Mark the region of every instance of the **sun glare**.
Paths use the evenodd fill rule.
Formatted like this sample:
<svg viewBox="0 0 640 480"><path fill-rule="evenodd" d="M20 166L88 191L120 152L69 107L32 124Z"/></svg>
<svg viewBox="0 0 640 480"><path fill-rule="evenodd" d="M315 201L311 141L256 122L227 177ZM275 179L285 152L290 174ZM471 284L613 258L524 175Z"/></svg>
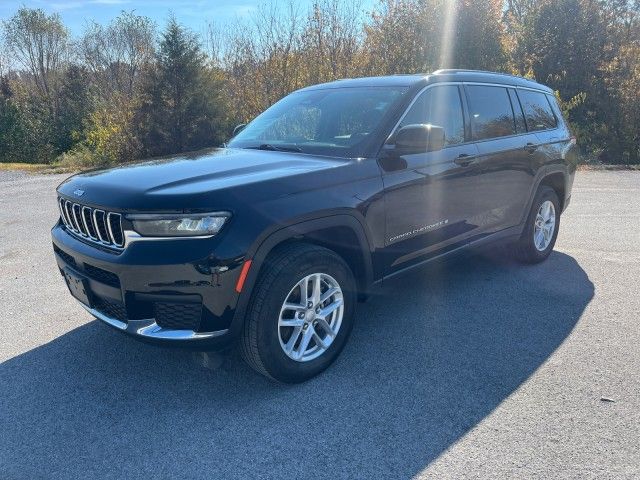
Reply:
<svg viewBox="0 0 640 480"><path fill-rule="evenodd" d="M455 36L455 30L457 14L457 0L446 0L446 5L445 20L441 38L439 64L441 68L449 68L453 67L452 62L452 54L454 50Z"/></svg>

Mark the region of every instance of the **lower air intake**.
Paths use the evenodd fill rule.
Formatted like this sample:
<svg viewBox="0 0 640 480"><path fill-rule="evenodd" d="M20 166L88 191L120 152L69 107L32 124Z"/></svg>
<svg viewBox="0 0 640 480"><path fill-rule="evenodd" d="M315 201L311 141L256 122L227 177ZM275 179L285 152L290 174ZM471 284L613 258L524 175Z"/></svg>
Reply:
<svg viewBox="0 0 640 480"><path fill-rule="evenodd" d="M162 302L157 302L154 304L155 312L155 319L157 324L162 328L176 330L190 330L197 331L200 325L202 306L200 303L184 303Z"/></svg>

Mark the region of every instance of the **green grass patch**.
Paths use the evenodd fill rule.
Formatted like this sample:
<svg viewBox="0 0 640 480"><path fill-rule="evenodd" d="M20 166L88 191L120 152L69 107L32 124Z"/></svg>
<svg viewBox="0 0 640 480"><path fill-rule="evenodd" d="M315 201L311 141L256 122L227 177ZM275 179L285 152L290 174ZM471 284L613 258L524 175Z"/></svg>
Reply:
<svg viewBox="0 0 640 480"><path fill-rule="evenodd" d="M22 163L0 163L0 171L6 171L10 170L15 171L21 171L34 174L46 174L69 173L77 171L77 169L70 168L69 166L57 164L44 164Z"/></svg>

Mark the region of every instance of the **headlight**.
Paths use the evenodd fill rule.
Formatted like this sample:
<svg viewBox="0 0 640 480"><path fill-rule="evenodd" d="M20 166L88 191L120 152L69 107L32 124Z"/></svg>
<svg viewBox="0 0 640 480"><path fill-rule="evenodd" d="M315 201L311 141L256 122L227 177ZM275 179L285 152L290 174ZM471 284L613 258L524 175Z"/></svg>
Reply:
<svg viewBox="0 0 640 480"><path fill-rule="evenodd" d="M166 215L162 214L144 214L128 215L127 217L132 223L134 230L142 236L163 237L211 236L217 234L231 215L227 212L213 212L215 213Z"/></svg>

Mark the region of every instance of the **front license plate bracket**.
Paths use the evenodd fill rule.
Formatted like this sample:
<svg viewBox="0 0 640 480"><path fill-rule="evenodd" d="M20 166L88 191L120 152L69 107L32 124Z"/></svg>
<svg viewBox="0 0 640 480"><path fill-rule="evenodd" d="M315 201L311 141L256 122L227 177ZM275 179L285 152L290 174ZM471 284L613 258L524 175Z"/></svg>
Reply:
<svg viewBox="0 0 640 480"><path fill-rule="evenodd" d="M92 307L91 294L87 279L66 267L64 270L64 277L71 294L79 301L89 307Z"/></svg>

